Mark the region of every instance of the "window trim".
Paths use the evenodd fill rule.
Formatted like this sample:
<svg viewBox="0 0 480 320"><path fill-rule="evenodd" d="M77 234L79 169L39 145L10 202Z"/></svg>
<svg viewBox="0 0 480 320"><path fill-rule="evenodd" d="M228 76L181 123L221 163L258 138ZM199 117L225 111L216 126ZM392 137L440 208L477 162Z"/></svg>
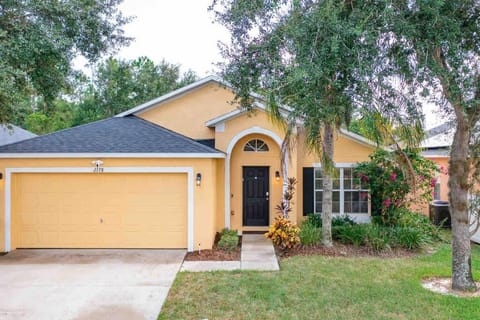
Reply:
<svg viewBox="0 0 480 320"><path fill-rule="evenodd" d="M268 144L263 140L258 138L254 138L247 141L244 146L243 149L244 152L269 152L270 150ZM259 144L261 148L265 147L266 149L264 150L260 150L259 148ZM247 146L248 146L254 150L246 150ZM253 141L254 143L254 144L252 143Z"/></svg>
<svg viewBox="0 0 480 320"><path fill-rule="evenodd" d="M368 205L367 213L360 212L354 213L345 213L345 198L344 177L344 169L355 168L357 165L357 163L335 163L335 168L339 169L339 189L336 189L340 192L339 199L339 213L332 212L333 215L354 215L371 216L371 202L369 196L367 201ZM316 196L317 198L316 191L319 189L316 189L315 182L316 178L315 173L315 169L318 169L322 167L320 163L312 163L314 179L313 177L313 209L315 214L321 214L321 212L317 212L316 207ZM365 189L360 189L354 191L367 191L369 195L371 190ZM352 189L346 189L350 191Z"/></svg>

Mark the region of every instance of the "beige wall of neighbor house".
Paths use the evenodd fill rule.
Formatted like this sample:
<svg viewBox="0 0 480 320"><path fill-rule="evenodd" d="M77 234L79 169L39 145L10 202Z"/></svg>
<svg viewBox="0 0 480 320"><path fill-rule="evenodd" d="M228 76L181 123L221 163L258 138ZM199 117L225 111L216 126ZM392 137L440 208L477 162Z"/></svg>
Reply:
<svg viewBox="0 0 480 320"><path fill-rule="evenodd" d="M213 139L215 135L214 129L205 126L205 122L235 109L235 106L230 103L234 98L233 92L215 83L209 83L182 95L152 107L136 115L146 120L182 134L194 139Z"/></svg>
<svg viewBox="0 0 480 320"><path fill-rule="evenodd" d="M280 171L280 149L277 143L267 136L258 134L252 134L246 136L238 141L233 150L231 158L230 175L231 186L230 190L231 194L231 225L232 229L242 230L246 231L267 228L243 227L243 166L265 166L269 167L269 187L270 191L269 208L269 222L272 223L277 214L275 211L275 206L280 203L282 196L282 181L275 180L275 171ZM259 139L263 141L268 145L269 151L263 152L252 152L244 151L244 147L248 141L253 139Z"/></svg>
<svg viewBox="0 0 480 320"><path fill-rule="evenodd" d="M439 173L436 178L439 178L440 186L440 200L445 201L449 201L448 196L449 189L448 186L448 171L447 174L443 173ZM449 163L449 157L427 157L427 159L432 160L436 164L438 168L443 168L446 173ZM429 215L429 203L424 203L424 204L412 206L412 210L423 214L427 216Z"/></svg>
<svg viewBox="0 0 480 320"><path fill-rule="evenodd" d="M202 181L200 186L194 185L193 190L193 199L194 225L193 230L195 250L207 248L211 248L214 240L215 232L221 229L224 225L219 225L223 213L220 202L217 198L217 194L222 192L222 186L217 184L222 175L217 175L217 165L224 159L140 159L118 158L102 158L105 168L132 168L169 168L182 167L193 168L193 182L197 173L201 173ZM0 182L0 251L5 251L5 208L6 168L54 168L90 168L92 173L81 174L86 177L71 182L73 188L83 188L80 194L88 194L89 176L118 174L125 182L134 186L147 193L149 191L138 180L134 173L93 173L92 161L98 158L55 159L40 159L36 158L28 159L0 159L0 171L5 176ZM53 208L66 199L65 194L68 190L59 190L58 178L51 179L48 173L42 173L40 179L32 174L27 174L18 180L17 176L21 173L12 173L11 178L14 188L33 191L31 197L38 197L42 190L53 190L48 199L42 202L41 205L52 204ZM103 195L88 195L86 202L79 198L75 200L79 207L92 206L91 211L95 210L94 203L102 203L118 208L116 192L109 191L108 185L113 183L110 178L102 186L92 188ZM19 193L15 191L12 195L12 208L11 213L13 245L18 244L20 240L15 238L24 228L16 215L19 210L19 206L31 205L19 199ZM168 175L164 178L171 182L171 190L177 190L176 199L184 197L185 187L185 180L180 174ZM169 247L168 243L161 240L148 240L149 235L145 233L145 240L140 236L134 240L147 244L158 245L162 243L161 247ZM147 206L155 201L152 197L139 195L138 199L132 200L140 206ZM103 241L95 238L98 235L94 235L90 241L94 247ZM162 173L152 173L152 179L158 182L156 177L162 177ZM52 210L52 219L59 216L57 210ZM64 179L71 179L71 175L65 173ZM118 203L123 207L123 200L119 198ZM140 213L137 219L145 219ZM159 202L168 200L160 197ZM135 219L132 215L127 219ZM117 230L120 234L125 231ZM55 191L59 196L55 198ZM170 246L177 245L177 241ZM99 233L98 237L104 236ZM122 247L119 243L118 247Z"/></svg>

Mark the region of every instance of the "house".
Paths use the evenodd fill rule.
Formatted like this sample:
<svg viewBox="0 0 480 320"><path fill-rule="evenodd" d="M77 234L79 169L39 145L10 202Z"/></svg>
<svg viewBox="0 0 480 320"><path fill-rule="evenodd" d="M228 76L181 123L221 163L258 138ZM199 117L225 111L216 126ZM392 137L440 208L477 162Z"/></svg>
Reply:
<svg viewBox="0 0 480 320"><path fill-rule="evenodd" d="M450 147L453 141L453 137L456 129L454 121L448 121L427 131L425 139L422 141L421 146L423 148L422 155L436 163L438 167L447 169L449 164L450 154ZM449 190L448 185L448 171L447 174L441 173L438 175L436 184L434 190L434 200L448 201L448 194ZM480 230L471 237L472 241L480 244ZM428 215L428 207L424 208L424 213ZM477 223L472 223L472 229L476 224Z"/></svg>
<svg viewBox="0 0 480 320"><path fill-rule="evenodd" d="M452 121L447 122L427 130L425 134L425 139L421 142L420 146L422 150L421 154L426 158L431 160L436 163L439 168L443 168L442 172L438 174L435 187L434 188L434 200L439 200L448 201L448 175L445 173L448 166L450 155L450 147L452 143L455 130L455 123ZM428 208L426 208L426 212L428 215Z"/></svg>
<svg viewBox="0 0 480 320"><path fill-rule="evenodd" d="M19 127L12 124L2 124L4 125L0 125L0 146L32 138L37 136L37 135Z"/></svg>
<svg viewBox="0 0 480 320"><path fill-rule="evenodd" d="M190 251L211 248L216 232L226 227L236 229L240 232L265 231L277 215L274 208L281 201L284 177L297 177L298 183L290 219L299 223L306 214L321 210L322 183L318 159L307 151L302 127L299 121L297 148L289 158L287 172L281 173L280 149L284 136L282 129L271 121L261 96L253 94L254 108L250 113L231 104L234 94L229 86L217 77L210 76L108 119L64 130L16 143L0 147L0 251L9 251L18 248L186 248ZM333 208L336 213L347 213L358 221L368 221L370 209L368 198L360 195L366 191L359 181L353 177L352 168L357 162L367 160L375 145L362 137L342 129L336 133L334 160L338 167L338 175L334 182ZM280 111L288 114L288 107Z"/></svg>

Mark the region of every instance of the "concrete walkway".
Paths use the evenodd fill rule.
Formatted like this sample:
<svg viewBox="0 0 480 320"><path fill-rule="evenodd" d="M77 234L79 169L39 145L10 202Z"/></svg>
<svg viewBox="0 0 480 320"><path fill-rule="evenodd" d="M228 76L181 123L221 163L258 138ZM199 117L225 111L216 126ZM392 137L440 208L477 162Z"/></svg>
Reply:
<svg viewBox="0 0 480 320"><path fill-rule="evenodd" d="M198 272L211 271L252 270L271 271L279 271L279 266L271 240L265 238L264 234L244 234L242 238L241 261L184 261L180 271Z"/></svg>
<svg viewBox="0 0 480 320"><path fill-rule="evenodd" d="M241 264L241 270L255 270L274 271L278 271L279 269L278 261L271 240L265 238L264 234L247 234L242 236Z"/></svg>

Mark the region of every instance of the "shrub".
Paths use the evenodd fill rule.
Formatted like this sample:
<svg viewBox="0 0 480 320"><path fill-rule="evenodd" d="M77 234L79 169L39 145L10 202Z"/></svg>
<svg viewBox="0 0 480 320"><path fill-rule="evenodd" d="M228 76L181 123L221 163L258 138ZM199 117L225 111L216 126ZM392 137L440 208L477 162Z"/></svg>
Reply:
<svg viewBox="0 0 480 320"><path fill-rule="evenodd" d="M238 231L234 229L233 230L231 229L225 228L220 231L220 236L227 235L234 236L238 236Z"/></svg>
<svg viewBox="0 0 480 320"><path fill-rule="evenodd" d="M341 240L340 236L343 232L344 229L348 227L346 226L332 226L331 231L332 229L332 238L335 240Z"/></svg>
<svg viewBox="0 0 480 320"><path fill-rule="evenodd" d="M236 249L238 245L239 238L236 230L223 229L220 233L220 239L217 245L217 247L223 250L232 251Z"/></svg>
<svg viewBox="0 0 480 320"><path fill-rule="evenodd" d="M303 245L312 245L316 244L320 242L320 228L317 227L313 224L307 221L305 221L302 225L300 229L299 235L300 241Z"/></svg>
<svg viewBox="0 0 480 320"><path fill-rule="evenodd" d="M371 225L366 225L366 231L365 244L370 247L375 251L380 252L392 249L392 232L391 228L379 225L373 224L369 224Z"/></svg>
<svg viewBox="0 0 480 320"><path fill-rule="evenodd" d="M284 218L288 218L289 214L292 210L292 201L295 191L297 182L296 178L292 177L290 177L286 179L286 187L282 197L282 200L275 208L279 214L280 213L283 217Z"/></svg>
<svg viewBox="0 0 480 320"><path fill-rule="evenodd" d="M388 225L392 212L399 208L407 207L414 203L424 203L432 200L432 192L435 185L437 172L441 172L432 161L424 158L417 152L407 150L403 150L401 155L398 151L391 152L383 150L378 150L370 156L370 161L360 163L355 170L356 175L362 182L367 184L370 191L370 196L373 216L377 215L381 217L380 221ZM405 157L408 157L410 164L405 171ZM415 197L410 196L411 190L415 190Z"/></svg>
<svg viewBox="0 0 480 320"><path fill-rule="evenodd" d="M269 227L269 231L264 235L268 238L271 239L274 244L282 250L286 250L294 247L300 243L299 233L300 229L289 220L282 217L275 218L274 224Z"/></svg>
<svg viewBox="0 0 480 320"><path fill-rule="evenodd" d="M352 244L356 246L362 245L365 241L367 232L367 228L363 225L357 225L350 225L336 226L336 236L338 240L344 243L348 244Z"/></svg>
<svg viewBox="0 0 480 320"><path fill-rule="evenodd" d="M308 214L307 218L304 223L308 223L316 227L317 228L321 228L322 226L322 219L320 214L318 214L310 213L312 214Z"/></svg>
<svg viewBox="0 0 480 320"><path fill-rule="evenodd" d="M350 226L356 225L356 222L347 215L342 215L344 216L334 216L332 219L332 226L341 226L352 225Z"/></svg>
<svg viewBox="0 0 480 320"><path fill-rule="evenodd" d="M395 241L399 246L410 250L417 249L429 242L428 237L423 234L421 229L410 227L395 227Z"/></svg>
<svg viewBox="0 0 480 320"><path fill-rule="evenodd" d="M332 217L332 227L336 226L353 225L357 223L353 220L347 215L344 215L340 216L336 216ZM322 218L320 214L316 214L312 213L307 216L307 219L304 221L311 224L318 228L322 228Z"/></svg>
<svg viewBox="0 0 480 320"><path fill-rule="evenodd" d="M441 240L441 227L434 226L427 217L417 213L411 211L405 208L399 208L393 212L391 218L391 225L397 227L409 228L413 228L419 231L422 235L426 236L425 240L428 242Z"/></svg>

